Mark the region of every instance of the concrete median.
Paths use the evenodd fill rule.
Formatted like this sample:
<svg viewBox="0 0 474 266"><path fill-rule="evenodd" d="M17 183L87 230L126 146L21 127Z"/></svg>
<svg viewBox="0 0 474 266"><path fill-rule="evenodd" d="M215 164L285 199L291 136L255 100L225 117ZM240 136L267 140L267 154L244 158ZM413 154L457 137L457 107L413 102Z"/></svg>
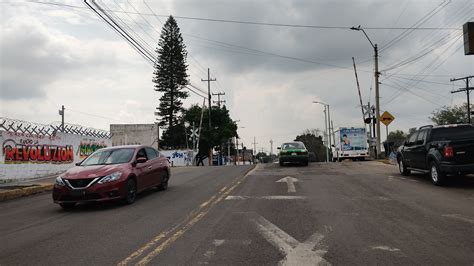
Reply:
<svg viewBox="0 0 474 266"><path fill-rule="evenodd" d="M22 187L20 186L5 187L1 189L0 190L0 202L8 200L14 199L31 195L45 192L50 191L53 189L54 184L33 184L35 185L30 185Z"/></svg>

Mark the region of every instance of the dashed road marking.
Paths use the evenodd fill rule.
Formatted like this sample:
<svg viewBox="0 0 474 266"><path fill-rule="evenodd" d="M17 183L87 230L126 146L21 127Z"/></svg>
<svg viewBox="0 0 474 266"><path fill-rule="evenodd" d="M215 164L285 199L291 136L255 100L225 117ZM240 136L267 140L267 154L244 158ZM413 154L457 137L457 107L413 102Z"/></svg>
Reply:
<svg viewBox="0 0 474 266"><path fill-rule="evenodd" d="M446 217L460 221L466 222L469 223L474 224L474 219L470 219L463 216L459 214L445 214L441 216Z"/></svg>
<svg viewBox="0 0 474 266"><path fill-rule="evenodd" d="M307 198L304 196L290 196L282 195L280 196L228 196L224 199L227 200L240 200L255 199L274 200L303 200Z"/></svg>
<svg viewBox="0 0 474 266"><path fill-rule="evenodd" d="M392 252L397 252L401 250L397 248L393 248L388 246L372 246L371 249L376 250L380 250Z"/></svg>

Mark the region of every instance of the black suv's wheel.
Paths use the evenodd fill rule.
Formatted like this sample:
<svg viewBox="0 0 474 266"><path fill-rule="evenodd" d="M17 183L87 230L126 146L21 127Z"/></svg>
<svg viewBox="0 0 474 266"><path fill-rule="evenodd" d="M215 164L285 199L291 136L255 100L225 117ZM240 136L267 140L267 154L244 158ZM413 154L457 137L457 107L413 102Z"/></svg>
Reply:
<svg viewBox="0 0 474 266"><path fill-rule="evenodd" d="M76 205L76 203L74 202L70 202L72 203L60 203L59 205L65 210L69 210L73 209Z"/></svg>
<svg viewBox="0 0 474 266"><path fill-rule="evenodd" d="M124 203L127 204L131 204L135 201L137 193L137 188L136 183L133 179L129 179L126 184L126 194L124 199Z"/></svg>
<svg viewBox="0 0 474 266"><path fill-rule="evenodd" d="M280 166L284 166L284 162L281 161L279 162Z"/></svg>
<svg viewBox="0 0 474 266"><path fill-rule="evenodd" d="M406 176L410 175L411 173L411 172L407 167L402 157L400 157L398 161L399 167L399 171L401 175Z"/></svg>
<svg viewBox="0 0 474 266"><path fill-rule="evenodd" d="M444 185L446 181L446 175L440 171L438 166L433 160L430 165L430 176L433 183L434 184L438 186Z"/></svg>
<svg viewBox="0 0 474 266"><path fill-rule="evenodd" d="M162 178L161 184L158 186L158 190L167 190L168 186L169 178L169 176L167 172Z"/></svg>

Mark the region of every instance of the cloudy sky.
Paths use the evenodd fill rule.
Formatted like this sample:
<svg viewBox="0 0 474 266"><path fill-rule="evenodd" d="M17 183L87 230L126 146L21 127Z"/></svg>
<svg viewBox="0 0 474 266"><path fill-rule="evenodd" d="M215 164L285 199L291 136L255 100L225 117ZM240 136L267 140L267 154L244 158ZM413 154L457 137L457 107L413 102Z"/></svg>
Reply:
<svg viewBox="0 0 474 266"><path fill-rule="evenodd" d="M98 4L109 12L122 26L151 51L156 47L162 24L170 14L176 16L188 50L189 76L193 85L206 90L208 86L200 80L206 77L207 68L211 68L211 76L218 81L211 84L212 93L225 92L224 98L233 118L239 121L239 133L249 148L255 135L258 149L270 150L270 138L278 145L309 128L324 128L323 107L311 101L322 101L331 105L331 117L335 126L361 126L362 118L351 57L356 59L363 101L374 103L373 78L373 48L361 32L351 31L349 27L361 25L374 43L378 44L380 52L381 87L381 111L389 110L396 118L389 130L406 129L429 123L430 113L436 109L466 102L465 93L451 94L451 90L464 86L462 82L449 82L450 78L472 75L474 71L474 56L464 56L461 25L474 19L474 2L470 0L434 0L282 1L231 1L97 0ZM67 122L107 130L110 123L153 123L155 119L153 113L161 95L153 90L152 66L81 1L57 0L45 0L40 3L1 0L0 35L1 68L0 73L0 116L42 123L49 123L60 120L58 109L65 104ZM221 22L189 19L183 17L299 25L325 26L321 27L292 27ZM202 98L192 93L184 105L202 104Z"/></svg>

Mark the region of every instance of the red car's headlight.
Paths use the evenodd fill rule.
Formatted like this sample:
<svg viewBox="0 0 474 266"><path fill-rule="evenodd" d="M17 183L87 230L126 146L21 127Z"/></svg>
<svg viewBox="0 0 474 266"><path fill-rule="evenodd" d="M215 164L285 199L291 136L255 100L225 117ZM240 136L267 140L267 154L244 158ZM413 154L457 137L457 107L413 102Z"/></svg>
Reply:
<svg viewBox="0 0 474 266"><path fill-rule="evenodd" d="M120 172L115 172L106 176L105 176L96 183L102 184L115 181L119 179L121 177L122 173Z"/></svg>

